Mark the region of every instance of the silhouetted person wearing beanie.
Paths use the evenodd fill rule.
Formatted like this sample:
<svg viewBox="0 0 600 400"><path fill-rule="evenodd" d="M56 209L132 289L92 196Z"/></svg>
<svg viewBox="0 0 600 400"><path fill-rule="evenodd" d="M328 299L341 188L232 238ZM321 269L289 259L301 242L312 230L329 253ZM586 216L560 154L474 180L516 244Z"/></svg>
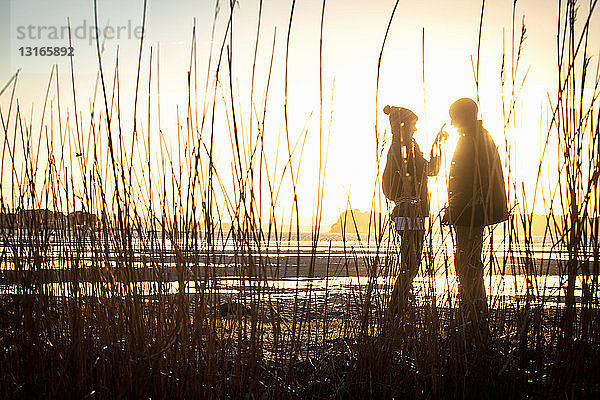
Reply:
<svg viewBox="0 0 600 400"><path fill-rule="evenodd" d="M387 157L387 161L382 178L382 184L384 193L387 198L395 202L395 207L391 215L392 221L400 237L400 247L401 263L399 275L395 283L390 302L389 312L391 316L395 316L403 311L414 279L418 271L421 260L425 230L425 218L429 216L429 198L427 178L438 174L440 168L441 152L441 138L445 138L446 133L441 130L433 145L430 154L430 162L425 159L413 136L416 130L417 114L406 108L385 106L384 111L389 117L393 138Z"/></svg>
<svg viewBox="0 0 600 400"><path fill-rule="evenodd" d="M462 98L453 103L449 111L453 126L457 128L460 135L451 163L448 187L448 206L443 220L453 227L456 239L455 260L455 267L460 282L459 291L462 302L469 316L470 321L482 335L486 335L488 330L485 319L487 312L487 303L483 275L483 263L481 258L484 226L498 223L507 219L508 215L505 185L501 163L497 148L490 134L483 128L481 120L477 119L478 107L472 99Z"/></svg>

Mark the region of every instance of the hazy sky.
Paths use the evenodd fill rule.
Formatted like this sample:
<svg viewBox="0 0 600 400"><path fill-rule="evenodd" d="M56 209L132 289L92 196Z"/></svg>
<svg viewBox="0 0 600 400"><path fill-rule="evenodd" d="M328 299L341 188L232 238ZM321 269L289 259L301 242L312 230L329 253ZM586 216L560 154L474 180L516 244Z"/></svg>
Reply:
<svg viewBox="0 0 600 400"><path fill-rule="evenodd" d="M324 134L330 130L323 223L332 224L349 200L353 208L368 209L371 203L375 173L375 89L377 62L386 27L395 1L328 0L326 4L323 41ZM382 58L377 116L381 134L390 127L381 109L387 104L412 108L420 117L416 138L426 152L438 128L448 122L447 109L459 97L476 97L471 60L476 57L481 2L477 0L424 0L399 2ZM21 56L21 47L68 46L67 37L57 38L69 18L75 36L73 44L77 94L83 113L89 113L97 72L96 47L89 29L94 24L93 1L60 0L49 2L26 0L12 1L2 0L0 49L5 56L0 61L0 86L4 84L18 68L22 69L17 93L22 107L31 111L38 125L49 74L53 64L58 64L63 94L71 90L68 57ZM185 108L192 28L196 23L200 99L203 94L215 5L214 1L149 0L141 79L147 92L149 48L159 49L162 126L166 139L175 145L177 134L176 107ZM517 3L515 28L518 37L523 16L526 27L526 38L517 79L529 70L513 124L507 133L507 142L511 145L514 179L525 183L530 189L537 170L541 137L546 133L540 127L541 111L556 86L556 36L557 4L548 0L522 0ZM295 142L306 126L309 130L302 160L299 187L302 224L311 223L318 163L319 77L319 26L322 2L297 0L295 5L290 44L288 102L290 135ZM264 0L256 70L254 101L262 107L273 38L276 30L276 41L265 142L271 148L272 162L281 168L286 160L283 140L283 93L285 45L291 1ZM480 60L480 87L481 117L505 156L500 75L504 40L505 62L510 70L512 1L486 1ZM103 62L112 80L117 44L120 52L121 94L125 131L131 129L139 40L135 29L141 25L143 1L99 0L99 25L109 28L109 37L119 34L120 38L106 38ZM250 105L250 81L258 12L258 0L236 3L233 20L233 70L240 114L244 122L248 122ZM217 163L225 175L231 159L231 147L228 133L217 138ZM431 181L432 211L436 212L445 200L446 183L443 170L438 178ZM593 66L597 64L600 47L600 19L597 11L592 20L589 39ZM230 4L222 3L217 19L215 46L221 45ZM425 93L422 82L422 29L425 33ZM72 98L64 95L60 101L66 109L72 106ZM455 140L450 139L446 148L447 159L451 157ZM8 97L5 92L0 101L4 111ZM585 15L587 1L581 4L580 15ZM280 137L279 162L274 159ZM140 108L146 112L144 98Z"/></svg>

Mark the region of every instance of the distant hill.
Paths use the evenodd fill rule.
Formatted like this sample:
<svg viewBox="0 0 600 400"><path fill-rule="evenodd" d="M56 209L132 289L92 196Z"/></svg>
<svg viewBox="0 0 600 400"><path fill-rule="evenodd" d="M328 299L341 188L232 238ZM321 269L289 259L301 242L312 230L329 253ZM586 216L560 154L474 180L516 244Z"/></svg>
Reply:
<svg viewBox="0 0 600 400"><path fill-rule="evenodd" d="M95 214L87 212L79 211L72 212L66 215L61 212L47 209L23 209L16 212L0 212L0 229L15 229L21 227L27 227L33 225L44 228L58 229L67 226L67 222L73 227L93 227L98 223L99 219Z"/></svg>
<svg viewBox="0 0 600 400"><path fill-rule="evenodd" d="M531 226L529 226L529 221L530 215L514 215L514 222L518 235L522 235L526 233L532 236L544 236L545 234L548 236L555 236L563 232L564 226L563 215L556 215L552 218L541 214L534 214L531 219ZM594 223L598 223L599 221L588 217L588 225L587 229L591 234L591 227ZM566 226L570 226L570 221L568 221Z"/></svg>
<svg viewBox="0 0 600 400"><path fill-rule="evenodd" d="M344 232L349 233L363 233L368 232L369 228L370 211L362 212L357 209L347 210L343 212L338 219L331 227L329 233L340 233ZM372 226L371 230L373 230Z"/></svg>

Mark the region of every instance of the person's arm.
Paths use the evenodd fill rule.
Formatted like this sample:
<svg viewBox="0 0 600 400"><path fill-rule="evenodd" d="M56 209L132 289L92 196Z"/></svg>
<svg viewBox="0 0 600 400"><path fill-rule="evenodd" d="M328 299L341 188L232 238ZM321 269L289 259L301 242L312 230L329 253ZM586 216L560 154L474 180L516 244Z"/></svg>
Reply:
<svg viewBox="0 0 600 400"><path fill-rule="evenodd" d="M448 137L448 133L443 130L445 123L440 129L432 146L430 153L430 159L428 163L427 170L427 176L436 176L439 172L441 164L442 152L441 145L442 147L442 141Z"/></svg>
<svg viewBox="0 0 600 400"><path fill-rule="evenodd" d="M440 170L441 164L441 147L439 143L435 143L430 152L430 159L427 163L427 176L437 176Z"/></svg>
<svg viewBox="0 0 600 400"><path fill-rule="evenodd" d="M393 201L397 198L400 189L399 160L400 159L398 146L393 142L388 151L387 160L382 177L382 186L384 194L387 198Z"/></svg>

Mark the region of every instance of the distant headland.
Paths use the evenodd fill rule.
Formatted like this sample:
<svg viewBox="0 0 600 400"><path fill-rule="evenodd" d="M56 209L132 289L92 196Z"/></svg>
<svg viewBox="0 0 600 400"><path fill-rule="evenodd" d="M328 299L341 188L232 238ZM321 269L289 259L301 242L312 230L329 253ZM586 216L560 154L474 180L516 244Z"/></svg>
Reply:
<svg viewBox="0 0 600 400"><path fill-rule="evenodd" d="M41 227L58 228L62 226L79 227L85 227L92 228L98 223L99 219L95 214L82 211L76 211L66 214L61 212L44 209L24 209L13 212L4 212L0 213L0 229L8 229L23 228L35 225Z"/></svg>
<svg viewBox="0 0 600 400"><path fill-rule="evenodd" d="M329 233L365 233L369 231L369 224L371 213L368 211L363 212L358 209L344 210L338 219L331 227ZM380 218L382 215L380 212L379 214ZM371 226L371 231L373 230L373 226Z"/></svg>

